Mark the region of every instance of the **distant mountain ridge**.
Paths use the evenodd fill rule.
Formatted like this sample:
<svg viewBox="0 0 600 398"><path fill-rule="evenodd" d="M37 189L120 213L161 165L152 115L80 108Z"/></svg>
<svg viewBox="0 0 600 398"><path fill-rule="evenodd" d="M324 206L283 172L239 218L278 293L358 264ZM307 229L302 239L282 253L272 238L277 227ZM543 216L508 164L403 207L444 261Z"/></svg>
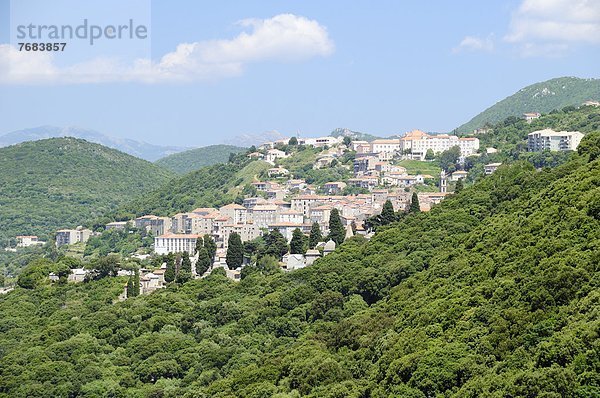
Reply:
<svg viewBox="0 0 600 398"><path fill-rule="evenodd" d="M376 139L383 138L371 134L354 131L347 128L335 128L330 134L330 136L337 137L349 137L354 140L372 141Z"/></svg>
<svg viewBox="0 0 600 398"><path fill-rule="evenodd" d="M231 153L245 152L246 148L230 145L222 145L214 145L192 149L167 156L156 161L155 164L179 174L183 174L200 169L202 167L227 162Z"/></svg>
<svg viewBox="0 0 600 398"><path fill-rule="evenodd" d="M518 117L527 112L536 112L545 113L568 106L579 106L584 102L589 100L600 101L600 79L585 79L574 77L561 77L530 85L520 90L514 94L500 101L479 114L466 123L457 128L458 132L471 132L476 129L483 127L486 123L493 124L503 120L510 116Z"/></svg>
<svg viewBox="0 0 600 398"><path fill-rule="evenodd" d="M289 138L275 130L259 133L249 133L238 135L231 139L223 140L224 144L231 145L239 147L245 147L258 146L264 143L269 142L275 141L287 138Z"/></svg>
<svg viewBox="0 0 600 398"><path fill-rule="evenodd" d="M0 147L3 147L27 141L34 141L51 138L64 137L70 137L79 138L109 147L149 161L154 161L171 154L183 151L190 148L174 146L162 146L125 138L112 137L90 129L71 126L65 127L59 127L47 125L10 132L0 136Z"/></svg>

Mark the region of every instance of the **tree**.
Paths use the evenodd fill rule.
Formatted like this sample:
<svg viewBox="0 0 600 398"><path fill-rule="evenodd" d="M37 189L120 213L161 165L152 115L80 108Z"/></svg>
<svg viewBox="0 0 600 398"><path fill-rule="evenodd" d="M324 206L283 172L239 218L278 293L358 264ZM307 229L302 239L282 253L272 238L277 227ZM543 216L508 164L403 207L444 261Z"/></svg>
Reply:
<svg viewBox="0 0 600 398"><path fill-rule="evenodd" d="M189 257L189 255L187 251L184 251L181 258L181 264L179 272L184 271L186 271L190 273L191 275L191 261Z"/></svg>
<svg viewBox="0 0 600 398"><path fill-rule="evenodd" d="M290 253L293 254L305 254L306 250L304 243L304 236L298 227L293 232L292 238L290 242Z"/></svg>
<svg viewBox="0 0 600 398"><path fill-rule="evenodd" d="M454 192L456 194L463 190L464 186L462 177L456 182Z"/></svg>
<svg viewBox="0 0 600 398"><path fill-rule="evenodd" d="M443 152L440 156L439 164L441 168L447 172L451 172L455 170L459 159L461 154L460 147L455 146Z"/></svg>
<svg viewBox="0 0 600 398"><path fill-rule="evenodd" d="M314 222L311 228L309 239L309 247L310 249L314 249L317 244L323 240L322 234L321 231L319 223Z"/></svg>
<svg viewBox="0 0 600 398"><path fill-rule="evenodd" d="M343 138L343 143L346 147L350 147L352 141L351 137L347 136Z"/></svg>
<svg viewBox="0 0 600 398"><path fill-rule="evenodd" d="M166 268L164 276L165 281L169 283L174 281L176 276L174 257L172 253L169 253L169 255L165 256L166 264Z"/></svg>
<svg viewBox="0 0 600 398"><path fill-rule="evenodd" d="M409 213L416 213L420 212L420 206L418 196L416 192L413 192L409 209Z"/></svg>
<svg viewBox="0 0 600 398"><path fill-rule="evenodd" d="M134 297L134 293L133 282L132 276L130 276L127 283L126 290L127 298Z"/></svg>
<svg viewBox="0 0 600 398"><path fill-rule="evenodd" d="M345 237L345 229L341 221L338 209L334 208L331 212L329 222L329 231L330 229L329 238L337 244L335 245L340 245L344 241Z"/></svg>
<svg viewBox="0 0 600 398"><path fill-rule="evenodd" d="M217 248L216 244L214 240L210 235L206 234L205 234L203 238L204 246L206 248L211 264L213 263L216 255Z"/></svg>
<svg viewBox="0 0 600 398"><path fill-rule="evenodd" d="M273 229L269 234L265 236L265 244L264 251L260 257L262 257L265 255L270 255L278 259L278 260L287 253L289 248L285 237L281 233L278 229Z"/></svg>
<svg viewBox="0 0 600 398"><path fill-rule="evenodd" d="M382 225L386 225L391 223L397 220L397 217L392 204L390 200L386 200L386 201L383 206L382 211L380 215L380 224Z"/></svg>
<svg viewBox="0 0 600 398"><path fill-rule="evenodd" d="M232 231L228 239L228 246L226 254L226 262L229 268L233 270L241 266L243 262L243 246L240 235Z"/></svg>
<svg viewBox="0 0 600 398"><path fill-rule="evenodd" d="M197 275L202 275L209 269L212 264L212 263L209 256L208 250L204 247L202 247L198 253L198 259L196 263L196 267L195 267Z"/></svg>
<svg viewBox="0 0 600 398"><path fill-rule="evenodd" d="M435 158L435 154L433 150L431 149L432 148L428 149L425 156L425 160L433 160Z"/></svg>
<svg viewBox="0 0 600 398"><path fill-rule="evenodd" d="M133 286L133 292L135 296L139 296L140 294L140 276L139 269L137 266L134 271Z"/></svg>
<svg viewBox="0 0 600 398"><path fill-rule="evenodd" d="M196 255L203 247L204 249L204 242L202 238L198 238L196 240L195 251Z"/></svg>
<svg viewBox="0 0 600 398"><path fill-rule="evenodd" d="M288 142L288 145L293 146L297 146L298 144L298 139L294 136L290 138Z"/></svg>

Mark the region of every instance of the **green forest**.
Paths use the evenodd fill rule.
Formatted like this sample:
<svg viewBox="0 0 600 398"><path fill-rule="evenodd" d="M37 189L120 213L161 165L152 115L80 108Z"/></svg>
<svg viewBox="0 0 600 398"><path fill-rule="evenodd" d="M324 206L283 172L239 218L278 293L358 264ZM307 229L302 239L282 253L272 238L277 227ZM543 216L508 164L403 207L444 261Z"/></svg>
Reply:
<svg viewBox="0 0 600 398"><path fill-rule="evenodd" d="M235 153L246 152L245 148L229 145L211 145L173 154L157 160L155 164L178 174L185 174L199 169L206 166L227 162L231 153Z"/></svg>
<svg viewBox="0 0 600 398"><path fill-rule="evenodd" d="M148 162L109 148L80 139L70 138L54 138L44 140L22 143L0 149L0 247L8 246L16 235L39 235L41 239L47 240L57 228L73 228L103 215L143 193L155 190L166 182L172 177L172 173Z"/></svg>
<svg viewBox="0 0 600 398"><path fill-rule="evenodd" d="M220 268L204 279L172 284L152 294L118 301L128 278L101 277L83 284L50 284L45 277L49 270L62 271L65 260L39 260L30 264L21 275L17 289L0 297L0 397L301 397L575 397L600 396L600 279L600 132L588 133L575 155L556 167L538 170L529 162L517 161L463 189L426 213L413 212L388 225L378 227L374 238L355 237L345 241L336 251L307 268L287 273L266 266L246 273L240 283L227 279ZM116 260L109 257L100 260L103 270L114 269ZM235 175L241 168L222 164L223 172ZM189 207L200 202L192 197Z"/></svg>
<svg viewBox="0 0 600 398"><path fill-rule="evenodd" d="M600 101L600 79L585 79L573 77L561 77L533 84L500 101L474 117L468 122L458 127L457 131L463 133L469 133L488 124L495 124L509 117L521 117L523 113L532 112L546 113L569 106L579 106L584 102L590 100Z"/></svg>

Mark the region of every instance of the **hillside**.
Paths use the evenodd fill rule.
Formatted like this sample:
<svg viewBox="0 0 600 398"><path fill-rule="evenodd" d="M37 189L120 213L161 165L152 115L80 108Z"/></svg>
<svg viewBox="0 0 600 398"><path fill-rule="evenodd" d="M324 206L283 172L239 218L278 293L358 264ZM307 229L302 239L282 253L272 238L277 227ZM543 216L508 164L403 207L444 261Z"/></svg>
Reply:
<svg viewBox="0 0 600 398"><path fill-rule="evenodd" d="M230 153L237 153L245 151L245 148L229 145L213 145L204 147L197 148L173 154L157 160L155 164L179 174L185 174L199 169L202 167L220 163L227 163Z"/></svg>
<svg viewBox="0 0 600 398"><path fill-rule="evenodd" d="M216 271L208 278L112 304L126 280L106 279L81 285L49 286L47 282L32 290L19 289L0 298L0 396L102 396L335 397L591 397L600 395L598 354L600 234L600 133L593 133L582 142L579 155L558 168L538 171L524 161L501 169L427 212L408 215L397 223L380 229L369 242L357 236L311 267L286 274L270 268L248 268L241 283L232 282ZM27 276L55 267L50 261L30 264Z"/></svg>
<svg viewBox="0 0 600 398"><path fill-rule="evenodd" d="M0 147L8 146L27 141L33 141L51 138L70 137L78 138L82 139L109 147L149 161L153 161L171 154L185 150L186 148L171 146L161 146L125 138L112 137L93 130L77 127L40 126L38 127L15 131L0 135Z"/></svg>
<svg viewBox="0 0 600 398"><path fill-rule="evenodd" d="M556 109L561 109L567 106L579 106L584 102L588 100L600 101L600 79L583 79L572 77L561 77L527 86L516 93L500 101L474 117L468 122L455 129L459 132L471 132L475 129L482 127L488 123L494 124L510 116L521 117L522 113L531 112L547 113Z"/></svg>
<svg viewBox="0 0 600 398"><path fill-rule="evenodd" d="M236 199L246 185L252 182L258 174L272 166L262 161L249 161L244 154L240 154L237 159L232 162L207 166L180 177L173 179L166 184L151 192L125 204L110 215L118 219L128 219L133 216L149 214L162 215L172 215L178 212L190 211L195 208L200 207L220 206L230 203Z"/></svg>
<svg viewBox="0 0 600 398"><path fill-rule="evenodd" d="M39 235L45 239L58 228L74 227L90 220L137 196L162 185L172 177L170 173L148 162L106 147L75 138L53 138L0 148L0 224L0 246L6 245L8 239L16 235L31 234Z"/></svg>
<svg viewBox="0 0 600 398"><path fill-rule="evenodd" d="M353 131L349 129L345 128L337 128L332 131L329 135L333 137L338 137L340 136L345 137L349 137L353 140L357 140L372 141L382 137L378 137L371 134Z"/></svg>

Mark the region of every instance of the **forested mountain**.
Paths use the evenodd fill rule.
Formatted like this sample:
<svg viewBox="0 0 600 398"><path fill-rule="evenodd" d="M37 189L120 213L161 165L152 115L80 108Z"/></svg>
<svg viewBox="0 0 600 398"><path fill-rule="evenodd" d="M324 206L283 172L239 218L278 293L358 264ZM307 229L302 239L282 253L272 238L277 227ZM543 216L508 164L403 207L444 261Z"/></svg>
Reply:
<svg viewBox="0 0 600 398"><path fill-rule="evenodd" d="M238 153L247 150L241 147L230 145L212 145L204 147L197 148L173 154L157 160L155 164L179 174L183 174L197 170L204 166L227 162L231 153Z"/></svg>
<svg viewBox="0 0 600 398"><path fill-rule="evenodd" d="M600 101L600 79L583 79L572 77L561 77L527 86L516 93L500 101L479 114L466 123L457 128L457 132L470 132L489 123L493 124L501 121L510 116L521 117L522 113L533 112L545 113L568 106L579 106L584 102L588 100Z"/></svg>
<svg viewBox="0 0 600 398"><path fill-rule="evenodd" d="M115 149L146 160L153 161L171 154L188 149L182 147L157 145L125 138L112 137L90 129L70 126L68 127L44 126L39 127L31 128L15 131L0 135L0 147L12 145L27 141L33 141L51 138L70 137L83 139Z"/></svg>
<svg viewBox="0 0 600 398"><path fill-rule="evenodd" d="M161 215L172 215L178 212L189 211L197 207L221 206L230 203L235 200L247 184L251 183L261 172L271 167L269 163L262 161L251 161L243 154L239 154L236 158L225 164L218 164L204 167L198 170L174 179L157 189L124 204L110 215L120 219L128 219L133 216L150 214Z"/></svg>
<svg viewBox="0 0 600 398"><path fill-rule="evenodd" d="M0 298L0 397L78 396L247 397L592 397L600 395L599 327L600 201L600 132L588 134L571 160L555 168L538 171L526 161L505 166L424 213L409 214L387 227L381 227L370 241L357 237L348 240L334 252L306 269L285 273L263 265L247 267L241 282L230 281L218 270L206 279L171 285L152 294L113 303L127 280L111 278L85 284L49 285L44 275L55 264L44 260L29 265L22 277L39 278L35 290L18 289Z"/></svg>
<svg viewBox="0 0 600 398"><path fill-rule="evenodd" d="M172 177L171 173L151 163L103 146L74 138L55 138L18 144L0 149L0 242L0 246L6 245L8 240L16 235L36 234L46 240L52 232L59 228L74 227L81 223L88 222L145 192L156 189Z"/></svg>

